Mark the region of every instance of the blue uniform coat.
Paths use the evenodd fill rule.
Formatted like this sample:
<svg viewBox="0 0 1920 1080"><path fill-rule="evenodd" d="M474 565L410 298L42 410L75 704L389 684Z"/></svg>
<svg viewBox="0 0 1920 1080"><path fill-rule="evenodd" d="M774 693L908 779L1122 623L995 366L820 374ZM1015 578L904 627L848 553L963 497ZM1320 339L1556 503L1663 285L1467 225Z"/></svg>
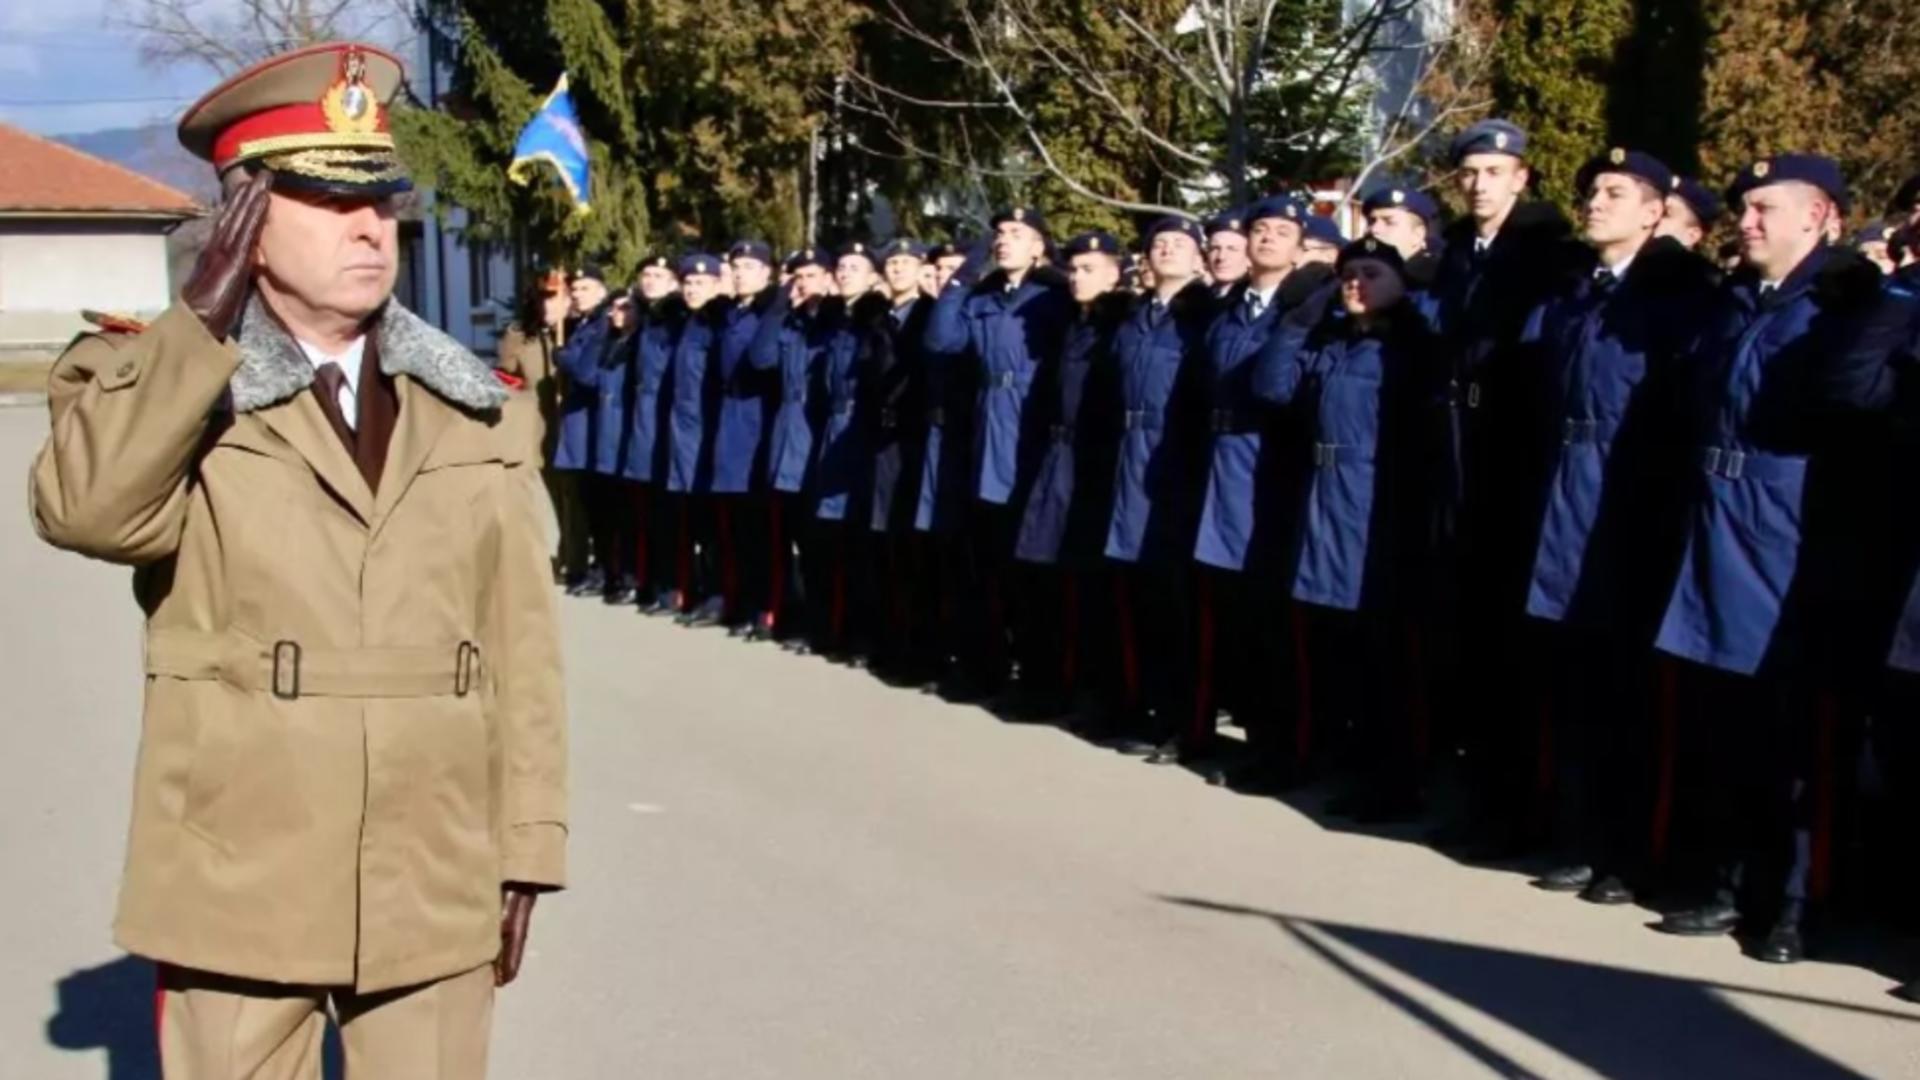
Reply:
<svg viewBox="0 0 1920 1080"><path fill-rule="evenodd" d="M1204 283L1196 281L1165 303L1142 297L1115 332L1112 347L1121 407L1119 440L1105 555L1126 563L1186 561L1192 548L1203 464L1201 453L1205 437L1203 340L1217 303Z"/></svg>
<svg viewBox="0 0 1920 1080"><path fill-rule="evenodd" d="M701 493L711 490L713 449L721 398L721 382L717 359L723 328L724 304L712 300L698 311L688 311L677 321L669 366L671 378L668 465L665 490L678 493Z"/></svg>
<svg viewBox="0 0 1920 1080"><path fill-rule="evenodd" d="M677 297L672 297L636 309L639 325L629 336L627 344L630 358L625 393L626 440L621 450L621 477L644 483L664 483L667 478L670 437L666 434L672 403L672 362L677 327L686 310Z"/></svg>
<svg viewBox="0 0 1920 1080"><path fill-rule="evenodd" d="M1128 310L1129 296L1112 292L1077 314L1068 331L1058 364L1050 367L1050 376L1031 404L1046 422L1049 440L1024 506L1015 541L1015 558L1038 564L1062 564L1082 568L1095 564L1103 551L1111 506L1111 495L1121 412L1115 366L1110 351L1113 332Z"/></svg>
<svg viewBox="0 0 1920 1080"><path fill-rule="evenodd" d="M1898 323L1886 317L1897 310L1878 288L1877 273L1858 274L1856 257L1821 248L1765 296L1750 272L1730 280L1707 315L1693 355L1686 403L1696 456L1683 562L1655 642L1661 650L1707 666L1752 675L1766 664L1797 664L1806 657L1811 633L1823 633L1818 615L1834 616L1822 578L1847 558L1843 541L1828 560L1802 557L1833 535L1821 526L1826 512L1819 456L1845 424L1847 410L1882 404L1890 391L1887 363L1897 343Z"/></svg>
<svg viewBox="0 0 1920 1080"><path fill-rule="evenodd" d="M868 444L872 450L869 525L870 531L903 533L911 529L916 515L926 439L928 411L924 338L926 321L932 306L931 298L919 297L902 306L892 307L885 314L871 343L870 377L872 406Z"/></svg>
<svg viewBox="0 0 1920 1080"><path fill-rule="evenodd" d="M719 390L719 400L712 454L711 488L715 493L738 494L762 490L765 481L764 450L764 422L771 390L776 389L776 381L752 366L747 357L764 311L771 305L774 290L768 288L747 302L724 301L721 309L715 365Z"/></svg>
<svg viewBox="0 0 1920 1080"><path fill-rule="evenodd" d="M816 383L826 347L836 327L834 309L824 300L813 310L793 310L783 289L762 316L748 355L752 368L776 374L779 381L777 407L767 430L766 481L773 491L791 494L809 490L813 482L814 444L821 416Z"/></svg>
<svg viewBox="0 0 1920 1080"><path fill-rule="evenodd" d="M612 469L595 469L595 458L601 363L611 337L608 316L609 306L604 304L576 324L556 356L556 364L565 376L566 391L560 407L553 465L556 470L608 472Z"/></svg>
<svg viewBox="0 0 1920 1080"><path fill-rule="evenodd" d="M882 297L870 293L850 305L838 297L824 303L819 318L829 324L818 370L821 412L816 450L817 502L814 515L820 520L865 520L871 481L871 437L873 383L868 368L873 363L887 304Z"/></svg>

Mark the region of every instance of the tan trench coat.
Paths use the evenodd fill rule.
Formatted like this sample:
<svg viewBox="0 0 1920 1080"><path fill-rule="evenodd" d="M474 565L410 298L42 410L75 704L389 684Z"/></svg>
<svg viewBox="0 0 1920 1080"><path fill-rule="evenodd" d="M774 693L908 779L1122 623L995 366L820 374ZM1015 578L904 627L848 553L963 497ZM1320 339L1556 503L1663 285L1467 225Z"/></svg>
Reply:
<svg viewBox="0 0 1920 1080"><path fill-rule="evenodd" d="M135 592L147 618L145 711L116 941L135 954L227 975L373 991L434 980L488 963L499 950L502 882L561 887L564 879L566 747L560 664L550 577L528 480L537 412L532 395L509 393L483 361L393 303L374 328L382 369L392 375L401 408L377 492L371 491L309 391L312 366L255 301L235 342L218 342L178 304L142 334L84 337L57 363L51 387L52 433L33 467L31 512L38 532L53 545L135 567Z"/></svg>

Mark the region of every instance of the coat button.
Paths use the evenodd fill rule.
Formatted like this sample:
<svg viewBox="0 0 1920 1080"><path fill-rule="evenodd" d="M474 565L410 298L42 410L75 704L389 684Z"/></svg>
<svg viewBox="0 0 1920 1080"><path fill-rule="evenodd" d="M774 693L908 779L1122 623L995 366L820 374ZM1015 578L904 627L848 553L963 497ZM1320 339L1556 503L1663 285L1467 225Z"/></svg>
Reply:
<svg viewBox="0 0 1920 1080"><path fill-rule="evenodd" d="M134 362L129 361L122 364L116 371L116 377L125 378L131 375L134 371L136 366Z"/></svg>

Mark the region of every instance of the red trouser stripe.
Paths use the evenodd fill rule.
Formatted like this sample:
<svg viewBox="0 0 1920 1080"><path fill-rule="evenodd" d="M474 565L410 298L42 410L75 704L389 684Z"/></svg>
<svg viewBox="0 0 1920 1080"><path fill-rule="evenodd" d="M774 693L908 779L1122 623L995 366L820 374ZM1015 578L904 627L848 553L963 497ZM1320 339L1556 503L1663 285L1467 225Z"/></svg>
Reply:
<svg viewBox="0 0 1920 1080"><path fill-rule="evenodd" d="M1113 577L1118 628L1120 640L1124 697L1128 709L1137 709L1140 704L1140 679L1134 621L1130 592L1126 579L1121 573Z"/></svg>
<svg viewBox="0 0 1920 1080"><path fill-rule="evenodd" d="M1212 574L1200 572L1198 584L1198 656L1191 733L1195 738L1204 738L1215 734L1214 700L1215 626L1214 586Z"/></svg>
<svg viewBox="0 0 1920 1080"><path fill-rule="evenodd" d="M1063 573L1061 586L1062 626L1063 631L1061 676L1064 689L1072 692L1077 682L1080 623L1078 578L1072 571Z"/></svg>
<svg viewBox="0 0 1920 1080"><path fill-rule="evenodd" d="M1832 694L1820 694L1816 701L1814 771L1811 795L1813 800L1809 899L1818 902L1827 896L1831 878L1832 843L1836 796L1836 744L1838 724L1838 705Z"/></svg>
<svg viewBox="0 0 1920 1080"><path fill-rule="evenodd" d="M1313 700L1308 621L1304 607L1297 602L1290 604L1290 612L1294 650L1296 695L1295 764L1304 769L1312 752L1313 732Z"/></svg>
<svg viewBox="0 0 1920 1080"><path fill-rule="evenodd" d="M786 581L786 564L787 554L784 536L782 507L779 494L769 494L768 530L771 559L769 586L769 604L766 616L766 625L769 630L777 628L783 615Z"/></svg>
<svg viewBox="0 0 1920 1080"><path fill-rule="evenodd" d="M1679 667L1671 661L1661 660L1658 664L1658 696L1657 707L1659 724L1657 754L1657 774L1650 843L1650 856L1655 867L1664 865L1669 847L1674 800L1679 718Z"/></svg>
<svg viewBox="0 0 1920 1080"><path fill-rule="evenodd" d="M721 567L724 617L730 619L738 617L739 587L739 578L735 540L733 529L732 502L724 498L715 500L716 527Z"/></svg>

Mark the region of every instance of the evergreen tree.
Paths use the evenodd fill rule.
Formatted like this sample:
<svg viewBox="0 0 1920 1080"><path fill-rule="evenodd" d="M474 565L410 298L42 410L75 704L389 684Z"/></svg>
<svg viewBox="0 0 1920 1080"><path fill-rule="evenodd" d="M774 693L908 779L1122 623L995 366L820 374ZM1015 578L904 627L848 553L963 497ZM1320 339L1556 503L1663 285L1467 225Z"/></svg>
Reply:
<svg viewBox="0 0 1920 1080"><path fill-rule="evenodd" d="M1573 202L1575 173L1588 158L1609 144L1608 89L1616 54L1633 26L1632 0L1503 0L1501 32L1495 46L1494 93L1497 111L1526 129L1535 182L1542 195L1567 206Z"/></svg>

